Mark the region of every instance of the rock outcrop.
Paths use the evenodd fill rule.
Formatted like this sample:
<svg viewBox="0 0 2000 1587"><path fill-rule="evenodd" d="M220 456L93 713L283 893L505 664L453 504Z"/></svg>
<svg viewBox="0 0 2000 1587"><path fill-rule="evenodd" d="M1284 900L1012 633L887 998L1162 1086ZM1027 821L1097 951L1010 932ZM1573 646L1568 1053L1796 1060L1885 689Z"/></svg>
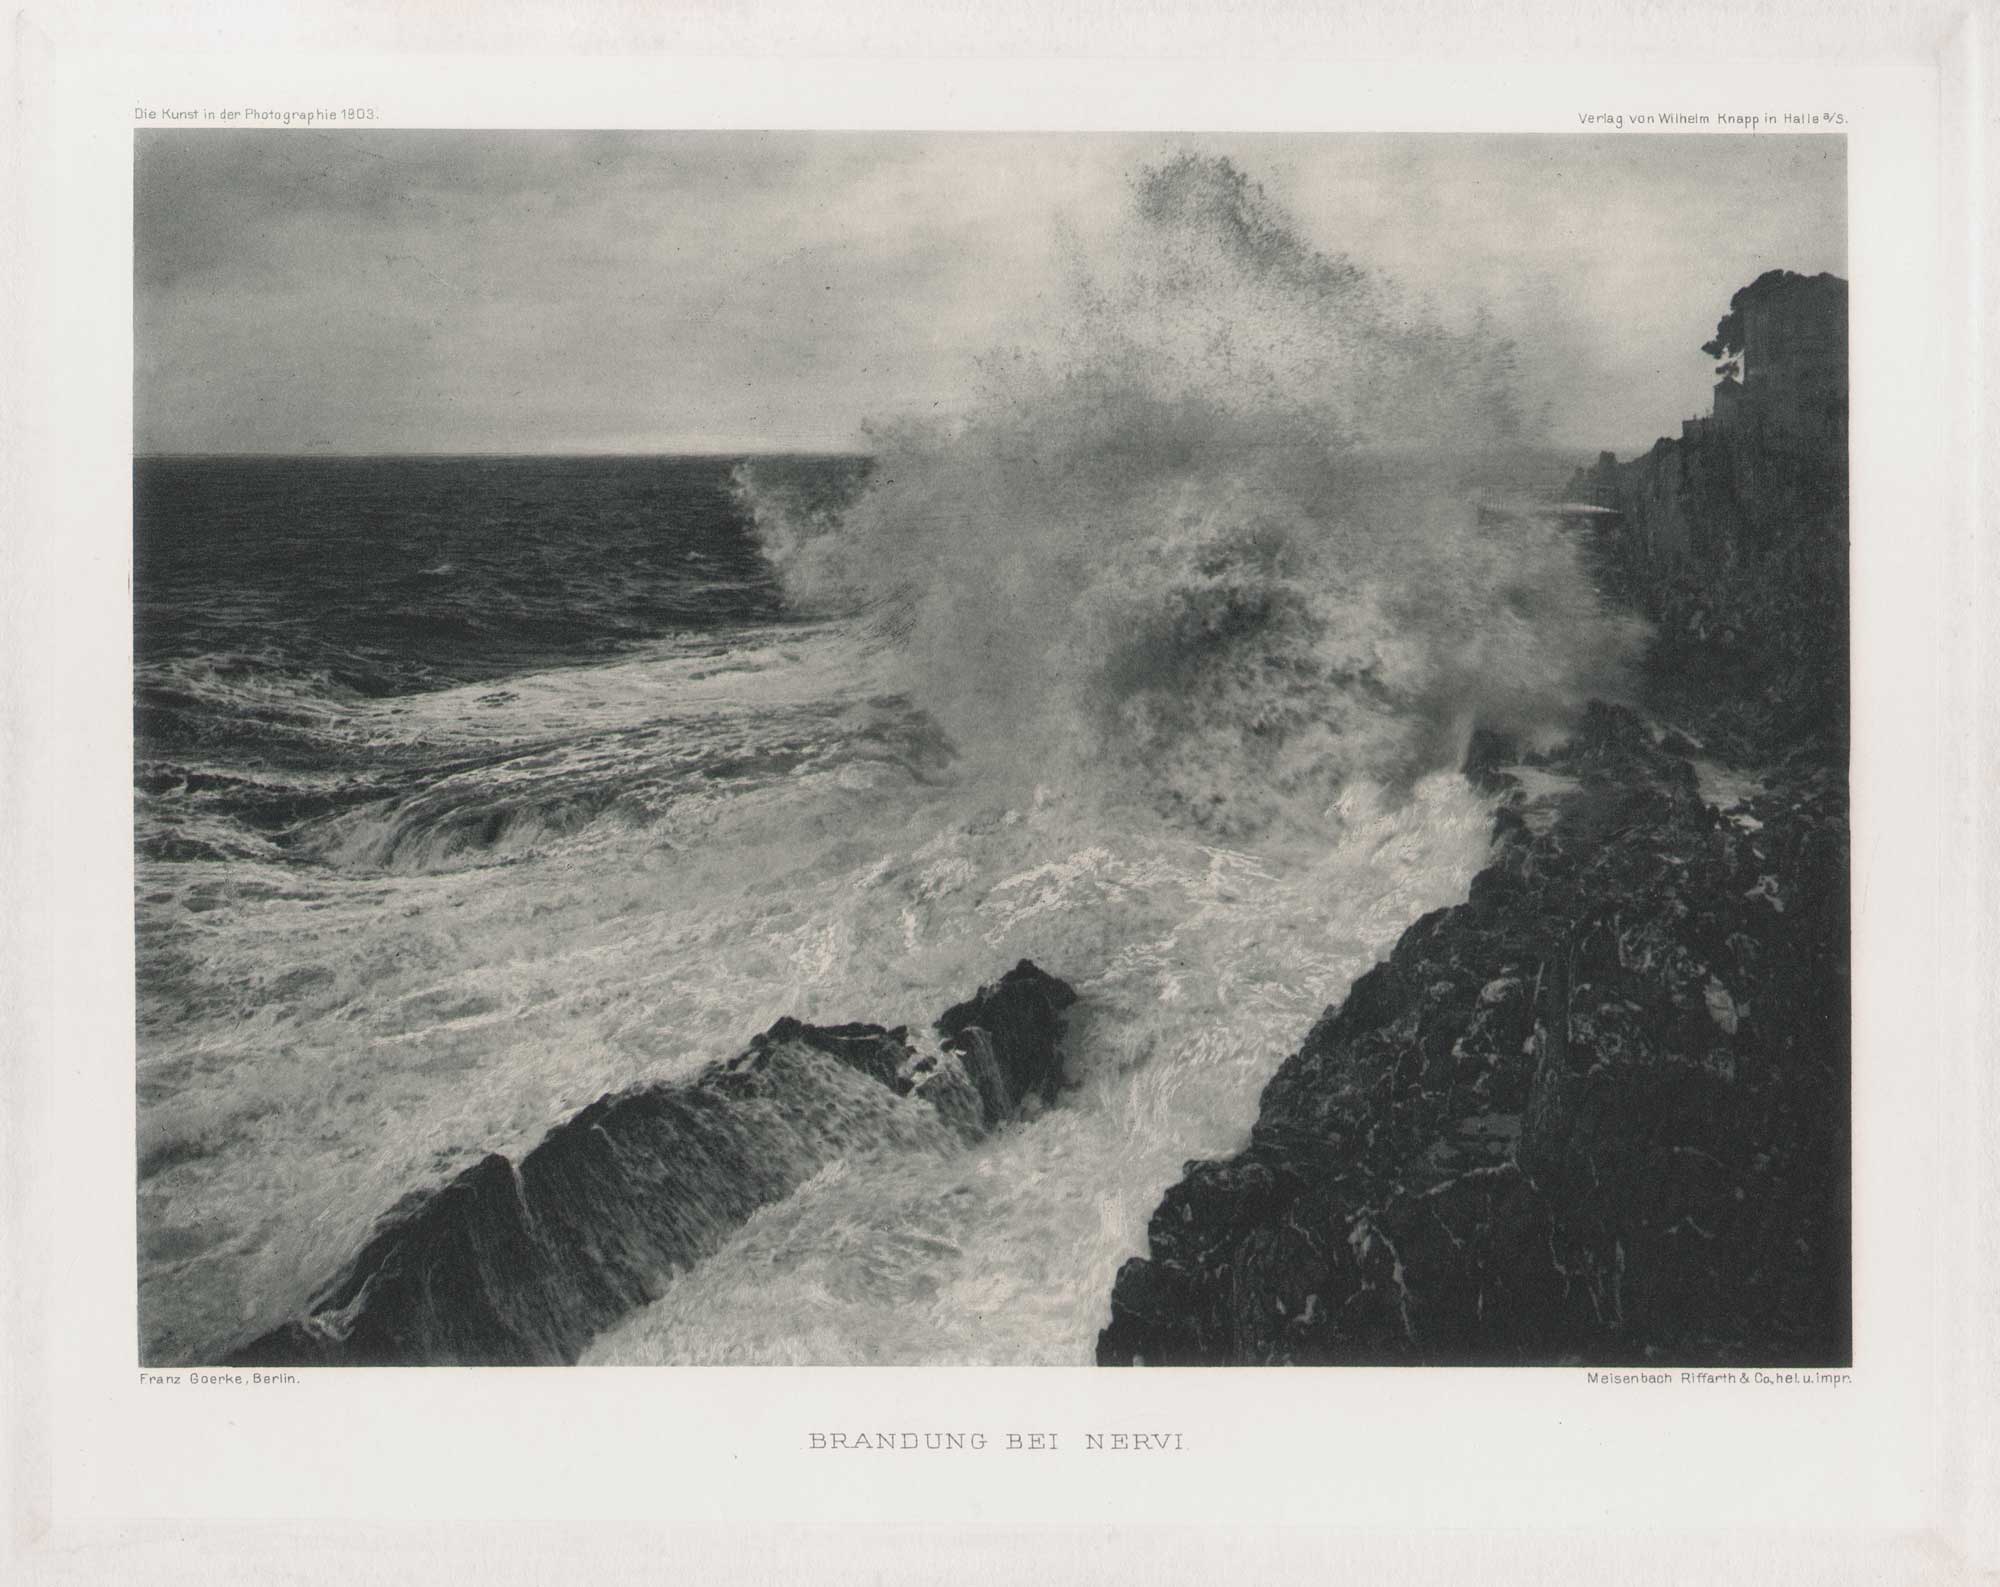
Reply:
<svg viewBox="0 0 2000 1587"><path fill-rule="evenodd" d="M659 1297L673 1276L711 1253L758 1208L788 1195L831 1158L854 1149L949 1150L1012 1118L1030 1096L1052 1097L1062 1075L1061 1033L1074 990L1026 960L938 1021L943 1055L917 1056L904 1030L862 1023L823 1027L782 1019L734 1059L712 1065L686 1082L645 1086L601 1098L552 1130L518 1162L492 1154L439 1189L418 1193L387 1213L360 1252L312 1301L307 1313L230 1353L233 1365L569 1364L604 1326Z"/></svg>
<svg viewBox="0 0 2000 1587"><path fill-rule="evenodd" d="M1562 752L1529 760L1575 781L1574 789L1532 804L1516 788L1499 814L1496 854L1461 905L1423 917L1269 1082L1248 1149L1226 1161L1191 1164L1150 1221L1150 1254L1121 1270L1097 1353L1101 1364L1839 1364L1848 1361L1848 931L1845 772L1810 754L1771 771L1758 795L1726 815L1702 800L1684 739L1659 742L1634 712L1598 705ZM1504 786L1504 750L1485 740L1471 770Z"/></svg>

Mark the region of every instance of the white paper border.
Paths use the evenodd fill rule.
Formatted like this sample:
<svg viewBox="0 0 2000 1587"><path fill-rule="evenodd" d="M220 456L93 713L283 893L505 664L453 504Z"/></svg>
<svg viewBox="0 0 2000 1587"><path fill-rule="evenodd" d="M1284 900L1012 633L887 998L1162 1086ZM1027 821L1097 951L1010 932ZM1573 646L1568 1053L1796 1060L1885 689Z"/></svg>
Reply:
<svg viewBox="0 0 2000 1587"><path fill-rule="evenodd" d="M561 1558L578 1534L384 1533L387 1524L579 1522L620 1559L619 1523L1060 1523L1083 1530L1037 1535L1080 1566L1109 1528L1163 1573L1204 1560L1225 1576L1255 1559L1153 1531L1185 1523L1330 1528L1353 1563L1405 1559L1399 1537L1479 1536L1489 1577L1511 1573L1505 1539L1665 1535L1742 1560L1812 1541L1833 1567L1917 1579L1949 1562L1968 1468L1956 1326L1967 1298L1940 1288L1956 1245L1948 1193L1988 1194L1949 1112L1975 981L1940 937L1951 898L1937 844L1958 809L1946 701L1978 702L1967 611L1940 577L1968 504L1955 487L1947 377L1967 356L1937 310L1954 244L1941 179L1939 69L1931 58L1820 66L1715 60L1586 65L1067 60L482 58L436 53L358 56L243 50L162 58L82 40L47 48L24 28L21 39L24 361L31 377L10 401L9 779L25 818L9 829L25 888L6 918L26 1063L11 1075L9 1264L17 1312L8 1418L43 1566L164 1565L175 1537L245 1565L261 1547L331 1549L292 1559L306 1575L366 1573L367 1537L510 1571ZM319 1373L295 1390L144 1391L133 1364L129 552L131 108L137 103L373 105L392 126L676 126L1563 132L1604 102L1841 108L1848 115L1854 339L1856 1373L1851 1387L1817 1392L1592 1390L1579 1372L1097 1373L1082 1369ZM1179 1428L1192 1448L1177 1457L825 1457L803 1447L819 1427L1037 1429ZM810 1531L769 1548L834 1575L855 1557ZM689 1560L752 1559L725 1533L675 1533ZM1312 1533L1260 1533L1264 1549L1312 1552ZM977 1534L956 1533L952 1560L977 1559ZM907 1533L920 1564L941 1537Z"/></svg>

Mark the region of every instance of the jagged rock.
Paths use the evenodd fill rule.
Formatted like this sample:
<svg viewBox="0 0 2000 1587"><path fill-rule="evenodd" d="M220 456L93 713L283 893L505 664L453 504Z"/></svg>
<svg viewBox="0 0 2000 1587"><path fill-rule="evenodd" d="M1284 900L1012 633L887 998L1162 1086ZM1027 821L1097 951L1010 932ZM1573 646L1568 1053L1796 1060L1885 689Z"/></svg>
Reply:
<svg viewBox="0 0 2000 1587"><path fill-rule="evenodd" d="M1224 1163L1193 1163L1150 1221L1150 1255L1121 1269L1097 1352L1101 1364L1839 1363L1847 1360L1847 869L1844 780L1831 770L1782 778L1748 807L1755 831L1700 802L1693 771L1628 710L1595 705L1566 749L1537 759L1579 782L1544 832L1500 819L1494 857L1462 905L1423 917L1317 1026L1267 1085L1248 1149Z"/></svg>
<svg viewBox="0 0 2000 1587"><path fill-rule="evenodd" d="M979 1088L983 1123L988 1128L1014 1114L1031 1095L1053 1102L1063 1077L1059 1041L1063 1011L1076 1001L1073 988L1024 959L993 987L982 987L975 998L951 1007L936 1024L945 1048L960 1055Z"/></svg>
<svg viewBox="0 0 2000 1587"><path fill-rule="evenodd" d="M439 1189L410 1196L387 1214L359 1253L311 1302L306 1316L264 1333L227 1357L235 1366L572 1363L593 1336L620 1316L659 1297L674 1275L710 1254L759 1207L788 1195L826 1161L858 1146L940 1151L1011 1118L1030 1095L1053 1096L1062 1076L1063 1011L1076 1000L1072 988L1024 960L994 985L949 1010L938 1025L949 1056L944 1064L919 1060L902 1030L861 1023L822 1027L781 1019L734 1059L711 1065L687 1082L645 1086L601 1098L549 1132L518 1164L493 1154Z"/></svg>

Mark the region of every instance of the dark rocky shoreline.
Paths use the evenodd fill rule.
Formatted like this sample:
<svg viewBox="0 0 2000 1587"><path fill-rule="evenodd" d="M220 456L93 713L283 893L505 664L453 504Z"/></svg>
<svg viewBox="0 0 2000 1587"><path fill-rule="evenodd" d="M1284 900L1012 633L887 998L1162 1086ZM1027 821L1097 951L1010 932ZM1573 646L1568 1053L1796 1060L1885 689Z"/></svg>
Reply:
<svg viewBox="0 0 2000 1587"><path fill-rule="evenodd" d="M1249 1148L1227 1161L1192 1164L1151 1219L1151 1255L1122 1269L1098 1349L1100 1364L1845 1364L1848 1360L1848 1077L1845 775L1806 756L1767 774L1763 791L1726 814L1702 801L1685 739L1660 741L1635 711L1598 705L1562 751L1532 760L1577 786L1537 802L1495 765L1506 750L1486 739L1470 772L1512 790L1498 815L1496 853L1462 905L1424 916L1315 1028L1267 1086Z"/></svg>

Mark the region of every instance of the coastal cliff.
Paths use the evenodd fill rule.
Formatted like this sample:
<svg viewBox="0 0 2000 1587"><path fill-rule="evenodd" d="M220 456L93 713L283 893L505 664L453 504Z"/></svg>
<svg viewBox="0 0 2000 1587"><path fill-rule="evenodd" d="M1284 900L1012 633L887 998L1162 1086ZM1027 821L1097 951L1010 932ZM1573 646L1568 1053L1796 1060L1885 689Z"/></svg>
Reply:
<svg viewBox="0 0 2000 1587"><path fill-rule="evenodd" d="M1635 702L1590 704L1567 743L1545 755L1478 733L1464 771L1499 799L1493 856L1461 905L1425 916L1315 1026L1266 1087L1248 1146L1229 1160L1191 1163L1150 1219L1148 1253L1120 1270L1096 1353L1099 1364L1840 1365L1850 1362L1846 467L1843 372L1838 415L1743 402L1726 379L1716 412L1631 462L1606 457L1568 491L1614 511L1580 532L1604 598L1645 615L1656 629Z"/></svg>
<svg viewBox="0 0 2000 1587"><path fill-rule="evenodd" d="M1847 567L1848 488L1845 444L1837 439L1803 439L1762 427L1698 420L1630 462L1603 462L1571 481L1570 492L1617 512L1594 528L1593 562L1606 597L1651 619L1657 634L1646 664L1647 704L1663 715L1688 718L1749 748L1753 742L1845 739L1848 706Z"/></svg>

